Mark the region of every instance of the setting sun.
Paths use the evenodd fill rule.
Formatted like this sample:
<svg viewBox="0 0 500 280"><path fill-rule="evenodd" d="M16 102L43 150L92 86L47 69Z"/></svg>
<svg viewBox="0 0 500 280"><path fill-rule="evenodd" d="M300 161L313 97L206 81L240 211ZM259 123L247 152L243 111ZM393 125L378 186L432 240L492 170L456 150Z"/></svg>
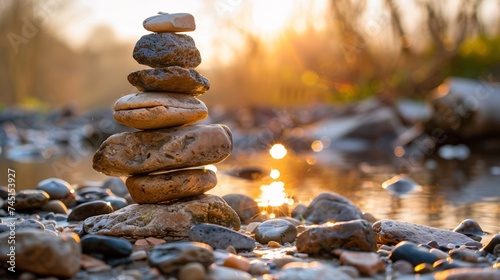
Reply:
<svg viewBox="0 0 500 280"><path fill-rule="evenodd" d="M256 32L268 34L276 33L282 30L287 23L291 21L293 10L293 5L290 5L290 2L286 0L276 0L272 1L262 0L254 0L252 8L252 18L253 26Z"/></svg>

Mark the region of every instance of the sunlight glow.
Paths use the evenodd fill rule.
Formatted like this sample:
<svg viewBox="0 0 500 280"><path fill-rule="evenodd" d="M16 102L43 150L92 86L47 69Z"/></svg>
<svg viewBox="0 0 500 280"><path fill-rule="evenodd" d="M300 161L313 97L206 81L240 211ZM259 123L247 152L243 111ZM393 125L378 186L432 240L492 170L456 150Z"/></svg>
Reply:
<svg viewBox="0 0 500 280"><path fill-rule="evenodd" d="M256 32L265 33L270 34L279 32L290 20L293 11L293 7L288 0L275 0L271 1L265 0L254 0L252 3L252 23Z"/></svg>
<svg viewBox="0 0 500 280"><path fill-rule="evenodd" d="M311 149L315 152L318 152L322 151L324 147L322 141L318 140L314 140L316 141L313 141L311 145Z"/></svg>
<svg viewBox="0 0 500 280"><path fill-rule="evenodd" d="M292 205L294 201L290 198L287 198L287 195L285 193L284 183L280 181L275 181L268 185L261 185L260 188L262 192L259 198L256 200L260 208L261 207L265 207L269 206L276 207L280 206L284 204Z"/></svg>
<svg viewBox="0 0 500 280"><path fill-rule="evenodd" d="M270 177L275 180L279 178L280 176L280 171L277 169L272 169L270 173Z"/></svg>
<svg viewBox="0 0 500 280"><path fill-rule="evenodd" d="M274 144L269 151L273 159L282 159L286 156L287 152L286 148L281 144Z"/></svg>

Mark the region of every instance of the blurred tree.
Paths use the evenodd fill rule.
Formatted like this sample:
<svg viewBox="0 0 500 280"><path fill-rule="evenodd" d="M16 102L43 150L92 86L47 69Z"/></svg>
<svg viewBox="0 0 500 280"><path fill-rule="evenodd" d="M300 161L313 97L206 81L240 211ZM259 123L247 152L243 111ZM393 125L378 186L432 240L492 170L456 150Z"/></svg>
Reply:
<svg viewBox="0 0 500 280"><path fill-rule="evenodd" d="M64 105L74 99L77 92L75 89L79 87L78 62L76 54L64 43L56 37L46 21L52 14L62 11L69 2L53 1L13 0L5 0L0 3L0 39L0 83L2 90L2 102L6 105L12 105L18 103L35 104L39 105L44 103L54 105Z"/></svg>

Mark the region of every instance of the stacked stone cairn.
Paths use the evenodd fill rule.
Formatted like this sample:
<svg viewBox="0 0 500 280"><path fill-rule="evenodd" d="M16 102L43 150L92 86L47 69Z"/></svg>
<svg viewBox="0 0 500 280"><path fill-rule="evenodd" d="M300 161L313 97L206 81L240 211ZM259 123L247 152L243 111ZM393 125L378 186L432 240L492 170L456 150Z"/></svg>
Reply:
<svg viewBox="0 0 500 280"><path fill-rule="evenodd" d="M93 169L110 176L127 176L126 185L133 200L138 203L133 210L127 208L109 215L123 215L128 211L128 218L133 220L134 213L153 211L157 208L144 210L140 206L170 207L169 213L176 212L194 200L199 200L206 203L204 211L208 212L215 202L219 207L219 213L226 213L217 218L206 217L201 220L191 208L191 222L210 222L238 229L240 225L235 212L218 196L203 194L217 185L216 173L202 166L220 162L229 156L232 150L232 136L228 127L218 124L195 124L208 116L208 110L204 103L197 98L209 90L209 81L194 69L201 63L201 57L192 37L177 32L193 31L195 27L194 16L185 13L173 14L162 13L146 19L143 24L145 29L154 32L144 36L137 42L133 51L133 57L139 63L153 68L141 70L128 74L128 81L141 92L126 95L118 99L114 106L114 119L120 123L141 131L120 133L113 135L103 142L93 158ZM109 227L110 216L104 226L99 220L85 221L86 232L102 233L102 227ZM179 221L182 225L176 225L172 216L168 225L179 230L186 225L186 220ZM132 239L141 238L136 233L123 233ZM124 218L115 217L118 223L125 223ZM173 235L179 238L185 237L179 232ZM112 235L111 230L102 234ZM141 227L140 223L132 226Z"/></svg>

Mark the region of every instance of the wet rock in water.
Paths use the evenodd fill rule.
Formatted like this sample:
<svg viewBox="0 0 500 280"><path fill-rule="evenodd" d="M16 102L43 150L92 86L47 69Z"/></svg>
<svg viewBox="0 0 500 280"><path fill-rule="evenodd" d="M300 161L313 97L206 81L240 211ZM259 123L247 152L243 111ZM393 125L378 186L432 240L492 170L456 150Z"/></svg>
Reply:
<svg viewBox="0 0 500 280"><path fill-rule="evenodd" d="M215 249L225 249L230 246L233 246L236 250L243 251L252 251L255 247L255 240L236 231L220 226L212 224L199 224L191 227L189 231L189 240L192 241L201 242L209 245Z"/></svg>
<svg viewBox="0 0 500 280"><path fill-rule="evenodd" d="M461 233L471 238L476 241L480 242L482 238L485 234L477 222L471 219L467 219L463 221L452 231L456 232Z"/></svg>
<svg viewBox="0 0 500 280"><path fill-rule="evenodd" d="M46 204L41 207L40 210L50 212L52 212L56 214L64 214L64 215L68 214L68 210L67 207L62 201L58 200L49 200Z"/></svg>
<svg viewBox="0 0 500 280"><path fill-rule="evenodd" d="M109 177L109 178L105 180L102 186L103 189L109 189L115 195L121 197L123 197L128 194L128 190L126 186L124 181L121 178L117 177Z"/></svg>
<svg viewBox="0 0 500 280"><path fill-rule="evenodd" d="M226 267L222 266L212 266L210 268L206 279L211 280L236 280L234 279L243 280L249 280L253 279L251 274L247 273L247 272L236 269Z"/></svg>
<svg viewBox="0 0 500 280"><path fill-rule="evenodd" d="M392 262L403 260L411 263L414 267L422 263L426 263L431 264L438 260L438 257L431 253L427 249L423 247L419 247L415 244L411 242L407 241L402 241L393 248L389 256Z"/></svg>
<svg viewBox="0 0 500 280"><path fill-rule="evenodd" d="M197 122L205 118L208 114L208 110L204 103L193 96L175 93L134 93L122 97L115 102L113 117L117 122L133 128L144 130L149 129L156 129L180 126Z"/></svg>
<svg viewBox="0 0 500 280"><path fill-rule="evenodd" d="M133 57L138 63L149 66L153 68L161 68L171 66L178 66L186 68L196 68L201 62L201 57L199 52L192 37L183 34L165 33L155 33L142 36L135 46L133 52Z"/></svg>
<svg viewBox="0 0 500 280"><path fill-rule="evenodd" d="M16 211L26 211L39 209L49 201L49 195L45 191L39 190L22 190L17 192L15 196L15 202L14 206ZM7 200L5 200L2 208L7 209L9 205Z"/></svg>
<svg viewBox="0 0 500 280"><path fill-rule="evenodd" d="M195 242L175 242L159 245L154 247L149 256L149 263L153 266L157 267L165 274L175 273L181 269L183 265L194 262L200 263L207 269L215 260L212 248L206 244Z"/></svg>
<svg viewBox="0 0 500 280"><path fill-rule="evenodd" d="M90 217L106 214L112 213L113 209L109 203L101 200L96 200L81 204L74 208L68 216L68 221L82 221Z"/></svg>
<svg viewBox="0 0 500 280"><path fill-rule="evenodd" d="M376 253L370 252L359 252L343 250L339 250L340 254L339 259L341 263L353 266L360 272L365 275L372 276L380 272L380 273L385 272L385 264L379 257Z"/></svg>
<svg viewBox="0 0 500 280"><path fill-rule="evenodd" d="M500 244L500 234L495 234L490 240L481 250L481 251L485 251L491 254L494 254L495 248L496 246Z"/></svg>
<svg viewBox="0 0 500 280"><path fill-rule="evenodd" d="M185 13L175 13L171 14L167 13L160 13L157 15L149 17L143 21L143 27L148 31L161 33L164 32L183 32L194 31L196 27L194 18L191 14Z"/></svg>
<svg viewBox="0 0 500 280"><path fill-rule="evenodd" d="M370 224L364 220L352 220L354 221L341 222L330 224L325 224L315 227L310 228L303 232L297 239L296 243L297 251L301 253L306 253L314 255L333 255L333 249L344 249L356 251L375 252L377 251L375 236Z"/></svg>
<svg viewBox="0 0 500 280"><path fill-rule="evenodd" d="M257 203L255 200L248 196L240 194L228 194L221 197L226 201L229 206L235 210L239 217L242 222L246 221L258 215L260 211Z"/></svg>
<svg viewBox="0 0 500 280"><path fill-rule="evenodd" d="M197 96L201 95L209 90L210 86L209 80L193 69L187 69L177 66L170 66L172 67L150 69L146 69L133 72L128 75L128 81L139 90L145 92L167 92L182 93Z"/></svg>
<svg viewBox="0 0 500 280"><path fill-rule="evenodd" d="M212 171L207 169L189 169L153 175L138 175L127 178L126 185L133 200L139 204L165 202L171 200L202 194L216 186L217 182L216 174Z"/></svg>
<svg viewBox="0 0 500 280"><path fill-rule="evenodd" d="M130 256L133 250L133 245L129 242L125 240L118 238L106 236L96 235L85 235L81 240L82 253L102 259L109 259L122 258Z"/></svg>
<svg viewBox="0 0 500 280"><path fill-rule="evenodd" d="M382 244L391 245L397 244L402 241L409 241L415 243L427 244L430 241L436 241L441 246L445 246L450 243L454 244L461 245L474 240L462 234L455 232L427 226L391 220L380 220L373 224L373 229L376 234L377 241Z"/></svg>
<svg viewBox="0 0 500 280"><path fill-rule="evenodd" d="M496 280L500 279L500 270L496 269L486 268L454 268L434 273L434 279L471 279L492 280Z"/></svg>
<svg viewBox="0 0 500 280"><path fill-rule="evenodd" d="M304 216L307 222L318 224L322 224L328 222L348 221L362 218L362 212L351 201L340 195L334 193L324 192L315 197L305 211Z"/></svg>
<svg viewBox="0 0 500 280"><path fill-rule="evenodd" d="M15 270L31 272L39 275L48 276L63 277L68 278L73 276L80 270L81 252L78 235L64 233L59 236L55 236L38 231L24 231L16 233L15 246ZM9 232L0 234L0 260L3 264L9 261L11 250L8 242Z"/></svg>
<svg viewBox="0 0 500 280"><path fill-rule="evenodd" d="M109 203L113 210L114 211L118 210L128 205L128 203L126 200L126 199L119 197L107 197L103 200L108 203Z"/></svg>
<svg viewBox="0 0 500 280"><path fill-rule="evenodd" d="M308 263L304 262L292 262L285 265L278 274L278 279L283 280L291 280L314 279L334 279L345 280L352 279L350 276L343 272L341 270L327 264L322 264L316 261Z"/></svg>
<svg viewBox="0 0 500 280"><path fill-rule="evenodd" d="M215 125L193 125L163 129L115 134L104 141L93 157L93 168L98 171L110 176L118 176L142 174L158 171L198 166L217 163L223 160L230 155L233 146L231 132L227 126L213 124Z"/></svg>
<svg viewBox="0 0 500 280"><path fill-rule="evenodd" d="M256 241L262 244L266 244L271 241L279 242L280 244L291 243L296 240L297 233L297 229L293 224L288 221L281 219L274 219L263 222L256 227L255 233L255 237Z"/></svg>
<svg viewBox="0 0 500 280"><path fill-rule="evenodd" d="M382 187L386 190L392 195L396 197L403 197L412 193L420 188L420 185L419 185L414 181L410 178L401 175L397 175L386 181L382 183Z"/></svg>
<svg viewBox="0 0 500 280"><path fill-rule="evenodd" d="M154 204L130 205L110 214L92 217L85 220L81 225L82 233L98 234L125 238L132 241L143 238L152 236L166 240L174 240L187 239L189 230L194 224L205 223L209 223L216 224L234 229L239 231L240 225L240 221L237 215L220 197L212 195L198 195L183 199L170 204Z"/></svg>

